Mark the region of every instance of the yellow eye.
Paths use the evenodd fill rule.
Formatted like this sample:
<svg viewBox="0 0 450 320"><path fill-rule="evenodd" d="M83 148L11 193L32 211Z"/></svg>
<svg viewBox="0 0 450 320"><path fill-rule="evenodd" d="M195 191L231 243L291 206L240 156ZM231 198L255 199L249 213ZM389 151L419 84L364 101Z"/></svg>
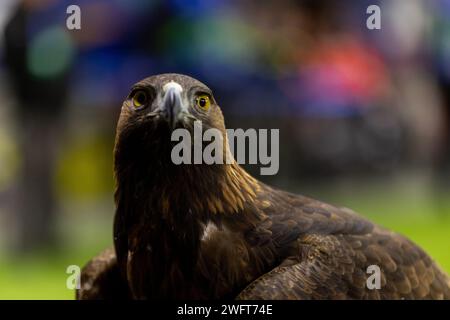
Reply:
<svg viewBox="0 0 450 320"><path fill-rule="evenodd" d="M210 107L211 103L209 96L205 94L200 94L196 99L196 106L205 111L208 111Z"/></svg>
<svg viewBox="0 0 450 320"><path fill-rule="evenodd" d="M135 108L139 108L147 104L148 100L148 96L146 92L142 90L140 90L135 92L132 98L133 105Z"/></svg>

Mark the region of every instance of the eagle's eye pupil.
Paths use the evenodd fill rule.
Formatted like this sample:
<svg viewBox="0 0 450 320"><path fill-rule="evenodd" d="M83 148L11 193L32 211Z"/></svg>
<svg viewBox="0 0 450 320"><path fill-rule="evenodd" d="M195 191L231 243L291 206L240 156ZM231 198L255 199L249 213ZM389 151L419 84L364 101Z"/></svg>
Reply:
<svg viewBox="0 0 450 320"><path fill-rule="evenodd" d="M207 94L202 94L196 98L196 102L197 106L203 110L207 111L209 109L211 102L210 103L210 99Z"/></svg>
<svg viewBox="0 0 450 320"><path fill-rule="evenodd" d="M145 96L143 94L139 94L137 98L137 101L142 104L145 103Z"/></svg>
<svg viewBox="0 0 450 320"><path fill-rule="evenodd" d="M148 99L147 94L145 91L139 91L135 93L132 99L133 101L133 105L136 107L140 107L146 104Z"/></svg>

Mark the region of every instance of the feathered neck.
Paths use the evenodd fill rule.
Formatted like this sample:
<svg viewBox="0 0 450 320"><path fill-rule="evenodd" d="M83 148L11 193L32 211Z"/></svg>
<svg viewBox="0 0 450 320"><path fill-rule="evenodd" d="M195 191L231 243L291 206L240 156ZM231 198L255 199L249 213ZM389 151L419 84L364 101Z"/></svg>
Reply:
<svg viewBox="0 0 450 320"><path fill-rule="evenodd" d="M203 220L217 216L229 216L244 211L245 207L251 205L255 200L261 188L257 180L250 175L236 163L228 165L184 165L178 166L168 165L169 169L160 163L160 167L150 165L146 168L139 165L116 169L117 188L115 196L116 202L125 201L132 207L136 206L145 211L151 210L157 212L167 220L176 219L173 214L181 210L197 216Z"/></svg>
<svg viewBox="0 0 450 320"><path fill-rule="evenodd" d="M151 214L150 210L156 212L162 217L170 222L176 223L176 215L190 213L202 221L215 216L229 216L243 211L254 203L261 188L260 183L248 173L232 159L231 163L215 164L211 165L203 164L188 164L174 165L170 157L172 145L168 143L155 142L142 132L135 137L118 135L116 140L115 153L115 165L116 191L115 195L116 205L120 202L127 203L127 208L134 208L135 214L140 215L144 212ZM224 154L230 158L226 134L225 134ZM171 139L164 136L168 133L160 132L162 141Z"/></svg>
<svg viewBox="0 0 450 320"><path fill-rule="evenodd" d="M245 232L255 226L261 218L256 202L260 188L260 184L236 163L219 165L182 165L176 166L160 157L133 157L134 161L122 161L131 155L116 151L116 162L115 169L117 184L115 199L117 205L114 231L116 252L119 265L130 283L133 293L137 297L203 297L203 289L194 294L191 289L197 287L192 285L196 280L192 277L198 276L194 270L201 254L202 239L210 221L219 228L225 225L228 229ZM138 269L151 270L151 274L162 274L163 278L154 278L141 273ZM134 262L127 266L129 252L133 252ZM142 251L138 248L148 248Z"/></svg>

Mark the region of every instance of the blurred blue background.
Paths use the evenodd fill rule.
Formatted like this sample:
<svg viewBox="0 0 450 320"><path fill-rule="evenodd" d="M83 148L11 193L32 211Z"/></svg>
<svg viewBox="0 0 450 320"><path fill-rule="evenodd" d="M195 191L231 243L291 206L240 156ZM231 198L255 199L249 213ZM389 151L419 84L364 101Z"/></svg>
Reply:
<svg viewBox="0 0 450 320"><path fill-rule="evenodd" d="M132 84L150 75L169 72L184 73L199 79L212 89L224 113L228 128L280 128L280 172L275 176L260 176L261 180L277 186L357 210L362 214L410 237L429 252L446 270L450 269L450 0L271 1L169 0L165 1L117 0L23 0L1 0L0 5L0 203L0 299L72 299L73 291L66 288L66 267L71 264L81 265L112 242L113 193L112 152L115 126L122 101L127 95ZM368 30L366 9L371 3L381 6L381 30ZM66 8L74 3L81 7L81 30L68 30ZM245 166L251 173L258 177L258 166Z"/></svg>

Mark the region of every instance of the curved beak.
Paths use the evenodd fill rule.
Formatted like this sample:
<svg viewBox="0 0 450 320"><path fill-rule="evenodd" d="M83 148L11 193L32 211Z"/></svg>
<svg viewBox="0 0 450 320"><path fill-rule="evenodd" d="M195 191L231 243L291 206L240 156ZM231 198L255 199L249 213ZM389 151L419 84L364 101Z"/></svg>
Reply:
<svg viewBox="0 0 450 320"><path fill-rule="evenodd" d="M168 122L171 127L174 128L179 120L181 120L181 113L186 112L187 108L183 104L181 94L182 90L181 86L175 83L170 83L165 86L164 91L164 95L162 104L161 109L163 115Z"/></svg>

